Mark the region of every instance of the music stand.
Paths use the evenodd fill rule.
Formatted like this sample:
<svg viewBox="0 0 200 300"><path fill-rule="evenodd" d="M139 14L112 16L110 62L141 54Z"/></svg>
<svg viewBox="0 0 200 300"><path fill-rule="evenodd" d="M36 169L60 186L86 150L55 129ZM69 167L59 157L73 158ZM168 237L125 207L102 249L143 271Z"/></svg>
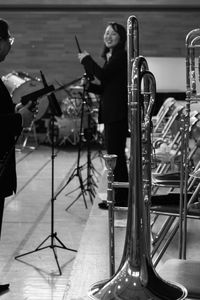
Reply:
<svg viewBox="0 0 200 300"><path fill-rule="evenodd" d="M55 152L54 135L54 126L55 116L61 116L62 113L61 110L54 93L50 93L52 94L48 95L50 114L50 122L52 138L51 149L51 233L44 239L42 243L40 243L38 247L37 247L33 250L17 256L14 258L17 259L23 256L39 251L49 248L51 248L53 251L57 266L59 270L60 275L62 274L55 249L56 247L59 248L70 251L77 252L77 250L66 247L62 241L58 238L57 234L58 233L54 231L54 202L56 198L54 194L54 161L56 156ZM43 82L44 86L47 86L46 80L41 71L41 75ZM50 244L45 246L43 246L44 244L49 238L50 240ZM56 245L54 242L55 239L59 244L60 245Z"/></svg>
<svg viewBox="0 0 200 300"><path fill-rule="evenodd" d="M60 190L57 194L56 197L61 193L64 189L73 179L73 178L77 176L79 181L79 187L72 191L67 194L66 195L66 196L72 193L80 187L81 191L74 201L70 204L66 210L74 204L80 197L82 194L86 210L88 208L86 200L85 195L87 192L87 191L85 188L84 183L81 172L84 167L84 165L80 165L81 152L83 136L84 135L83 131L83 127L84 113L86 101L84 96L83 98L81 93L80 95L82 99L81 110L80 122L79 135L78 152L77 161L77 165L75 169L73 171L66 183Z"/></svg>
<svg viewBox="0 0 200 300"><path fill-rule="evenodd" d="M86 93L84 97L86 100L87 98L86 102L88 109L88 120L87 127L85 130L85 136L87 148L87 184L86 182L87 189L86 189L89 193L91 203L93 203L93 198L95 197L96 191L95 193L95 188L97 188L97 185L94 179L93 178L92 174L93 174L93 176L96 171L98 173L94 167L91 156L91 144L93 135L92 128L91 106L91 104L89 103L91 100L87 91L84 92Z"/></svg>
<svg viewBox="0 0 200 300"><path fill-rule="evenodd" d="M67 196L75 191L80 187L81 190L79 194L65 210L67 211L80 197L81 196L83 196L84 204L85 204L85 208L88 208L85 196L88 192L89 194L91 203L93 203L93 198L95 195L95 193L92 185L96 186L96 184L93 179L92 177L91 170L94 170L94 167L92 166L91 157L90 145L91 141L91 116L89 111L88 118L88 132L86 136L87 148L87 161L84 165L80 165L80 157L83 139L84 133L83 125L85 106L88 105L87 101L88 97L87 88L86 90L86 85L84 82L83 87L83 93L79 93L82 100L81 109L81 118L79 134L78 154L77 161L77 165L75 169L73 171L66 183L56 195L60 194L63 189L72 181L75 176L77 176L79 181L79 187L71 191L64 196ZM82 170L84 169L87 164L87 176L86 180L83 181L82 174ZM85 73L83 77L83 78L87 80L89 80L89 79Z"/></svg>

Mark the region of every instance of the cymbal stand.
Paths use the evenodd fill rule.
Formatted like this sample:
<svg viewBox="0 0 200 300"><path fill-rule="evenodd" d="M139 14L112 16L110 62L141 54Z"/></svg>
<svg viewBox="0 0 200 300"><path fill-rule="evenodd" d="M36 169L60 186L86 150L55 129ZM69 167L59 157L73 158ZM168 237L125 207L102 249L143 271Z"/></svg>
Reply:
<svg viewBox="0 0 200 300"><path fill-rule="evenodd" d="M49 248L51 248L53 251L56 262L60 275L62 275L62 272L58 261L57 254L55 250L55 248L59 248L70 251L77 252L77 250L66 247L62 241L58 238L57 234L58 233L54 231L54 200L55 202L56 198L54 195L54 161L56 156L55 151L55 147L54 142L55 138L54 133L54 127L55 113L56 109L52 109L54 108L52 106L56 99L55 98L55 94L51 95L47 97L49 98L51 114L50 119L52 138L51 151L51 233L44 239L42 243L41 242L37 248L35 249L26 253L16 256L15 259L17 259L23 256ZM50 244L45 246L43 246L48 239L50 239ZM55 244L55 239L59 244ZM45 79L43 77L43 83ZM47 82L45 81L44 85ZM57 114L58 115L61 113Z"/></svg>

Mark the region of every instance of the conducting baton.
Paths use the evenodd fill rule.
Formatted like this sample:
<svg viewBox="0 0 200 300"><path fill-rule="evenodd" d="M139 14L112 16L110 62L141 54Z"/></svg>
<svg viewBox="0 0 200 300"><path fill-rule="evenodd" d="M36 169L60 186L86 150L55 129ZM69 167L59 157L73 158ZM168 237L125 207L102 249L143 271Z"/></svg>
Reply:
<svg viewBox="0 0 200 300"><path fill-rule="evenodd" d="M79 42L75 34L75 39L78 50L79 53L82 53L82 50L81 50Z"/></svg>

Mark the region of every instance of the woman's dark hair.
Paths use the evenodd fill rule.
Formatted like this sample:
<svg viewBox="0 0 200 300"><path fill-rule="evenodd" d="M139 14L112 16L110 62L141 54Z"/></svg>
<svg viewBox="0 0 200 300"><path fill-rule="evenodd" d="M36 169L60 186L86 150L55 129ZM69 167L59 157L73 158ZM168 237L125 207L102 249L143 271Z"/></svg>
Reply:
<svg viewBox="0 0 200 300"><path fill-rule="evenodd" d="M114 51L118 49L125 49L126 45L127 36L126 29L121 25L115 22L110 22L109 21L108 26L111 26L113 30L119 34L120 38L119 44L115 47L116 48L112 50ZM103 51L102 53L102 57L105 58L106 56L106 54L109 50L109 48L108 48L104 45Z"/></svg>
<svg viewBox="0 0 200 300"><path fill-rule="evenodd" d="M9 38L9 28L8 24L4 19L0 19L0 38L5 39Z"/></svg>

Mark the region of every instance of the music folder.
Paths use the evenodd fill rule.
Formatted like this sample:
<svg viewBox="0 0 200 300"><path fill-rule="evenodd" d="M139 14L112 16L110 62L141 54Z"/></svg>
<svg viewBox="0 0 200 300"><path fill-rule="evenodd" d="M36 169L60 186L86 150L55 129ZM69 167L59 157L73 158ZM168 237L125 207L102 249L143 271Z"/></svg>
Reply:
<svg viewBox="0 0 200 300"><path fill-rule="evenodd" d="M21 97L21 103L24 105L26 105L29 101L36 102L38 98L40 98L46 95L55 90L54 86L52 85L48 85L50 86L47 86L41 89L28 94Z"/></svg>

